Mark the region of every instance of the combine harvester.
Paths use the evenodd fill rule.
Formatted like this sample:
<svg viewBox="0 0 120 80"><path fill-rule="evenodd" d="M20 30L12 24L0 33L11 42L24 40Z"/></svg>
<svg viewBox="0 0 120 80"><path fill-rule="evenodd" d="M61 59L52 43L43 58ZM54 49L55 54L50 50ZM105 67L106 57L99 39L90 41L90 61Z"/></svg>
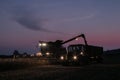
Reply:
<svg viewBox="0 0 120 80"><path fill-rule="evenodd" d="M40 55L45 58L48 59L53 59L58 62L60 63L58 64L67 65L85 65L91 63L102 63L102 61L103 47L96 46L90 45L87 44L86 38L84 34L80 34L80 35L74 37L70 39L65 41L59 40L58 40L54 42L49 42L39 41ZM63 45L74 40L78 39L79 37L83 38L85 44L77 44L69 45L67 48L63 47Z"/></svg>

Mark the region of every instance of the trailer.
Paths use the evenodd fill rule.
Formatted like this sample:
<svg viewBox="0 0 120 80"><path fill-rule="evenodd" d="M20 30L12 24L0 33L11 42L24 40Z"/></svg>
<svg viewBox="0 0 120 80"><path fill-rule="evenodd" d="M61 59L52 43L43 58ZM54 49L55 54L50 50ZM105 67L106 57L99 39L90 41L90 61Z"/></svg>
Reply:
<svg viewBox="0 0 120 80"><path fill-rule="evenodd" d="M103 53L103 47L94 46L90 45L86 45L88 46L82 44L78 44L76 45L69 45L67 49L67 54L61 55L60 60L62 65L84 65L92 63L102 63L103 61L102 55Z"/></svg>

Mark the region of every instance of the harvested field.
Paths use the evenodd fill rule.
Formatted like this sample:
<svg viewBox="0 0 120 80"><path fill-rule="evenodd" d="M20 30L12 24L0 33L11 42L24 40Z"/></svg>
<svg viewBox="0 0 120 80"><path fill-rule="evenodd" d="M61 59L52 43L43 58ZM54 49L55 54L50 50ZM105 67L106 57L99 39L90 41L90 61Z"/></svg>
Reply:
<svg viewBox="0 0 120 80"><path fill-rule="evenodd" d="M102 64L92 64L84 66L69 66L53 65L43 64L39 63L34 60L36 62L31 62L31 60L25 61L27 60L21 61L20 60L13 62L14 61L9 62L10 60L9 61L8 59L9 65L8 63L4 63L4 66L2 61L0 65L1 66L3 65L4 69L3 67L4 70L2 70L2 66L1 69L0 76L0 80L120 80L120 63L117 63L115 59L117 59L117 60L119 59L114 57L111 58L105 56L104 59L105 57L105 62ZM112 58L113 60L115 60L114 61L110 63L109 60L110 62ZM116 63L113 62L115 61ZM6 62L5 60L4 62ZM107 63L108 61L109 63ZM11 67L12 65L12 69ZM6 66L6 70L5 68Z"/></svg>

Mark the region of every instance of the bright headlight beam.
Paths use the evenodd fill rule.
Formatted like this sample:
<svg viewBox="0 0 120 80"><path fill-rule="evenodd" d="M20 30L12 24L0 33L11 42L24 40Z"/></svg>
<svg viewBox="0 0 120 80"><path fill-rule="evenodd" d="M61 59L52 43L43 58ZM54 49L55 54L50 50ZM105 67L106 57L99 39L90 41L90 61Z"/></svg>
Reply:
<svg viewBox="0 0 120 80"><path fill-rule="evenodd" d="M41 46L43 44L39 43L38 46Z"/></svg>
<svg viewBox="0 0 120 80"><path fill-rule="evenodd" d="M63 60L64 58L65 57L61 56L60 59Z"/></svg>
<svg viewBox="0 0 120 80"><path fill-rule="evenodd" d="M42 56L42 54L43 53L40 52L36 53L36 56Z"/></svg>
<svg viewBox="0 0 120 80"><path fill-rule="evenodd" d="M82 52L79 54L84 55L84 53Z"/></svg>
<svg viewBox="0 0 120 80"><path fill-rule="evenodd" d="M73 56L73 59L76 60L77 58L77 56Z"/></svg>
<svg viewBox="0 0 120 80"><path fill-rule="evenodd" d="M42 46L47 46L47 44L46 43L42 43Z"/></svg>
<svg viewBox="0 0 120 80"><path fill-rule="evenodd" d="M46 55L49 56L50 54L51 53L47 52Z"/></svg>

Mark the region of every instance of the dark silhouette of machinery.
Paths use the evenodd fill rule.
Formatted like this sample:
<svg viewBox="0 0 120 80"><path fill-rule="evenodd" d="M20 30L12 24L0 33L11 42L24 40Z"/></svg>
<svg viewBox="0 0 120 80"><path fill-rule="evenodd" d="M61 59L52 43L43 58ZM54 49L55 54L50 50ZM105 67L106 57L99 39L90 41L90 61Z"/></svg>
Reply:
<svg viewBox="0 0 120 80"><path fill-rule="evenodd" d="M60 40L56 40L55 42L49 42L39 41L39 43L40 51L43 57L52 58L60 59L59 60L62 65L63 64L87 64L93 62L102 62L102 58L103 48L101 47L89 45L88 46L86 38L84 34L80 34L80 35L74 37L68 40L64 41ZM77 39L77 38L81 37L82 37L84 41L85 44L78 44L70 45L66 48L61 45L63 45L67 43Z"/></svg>

